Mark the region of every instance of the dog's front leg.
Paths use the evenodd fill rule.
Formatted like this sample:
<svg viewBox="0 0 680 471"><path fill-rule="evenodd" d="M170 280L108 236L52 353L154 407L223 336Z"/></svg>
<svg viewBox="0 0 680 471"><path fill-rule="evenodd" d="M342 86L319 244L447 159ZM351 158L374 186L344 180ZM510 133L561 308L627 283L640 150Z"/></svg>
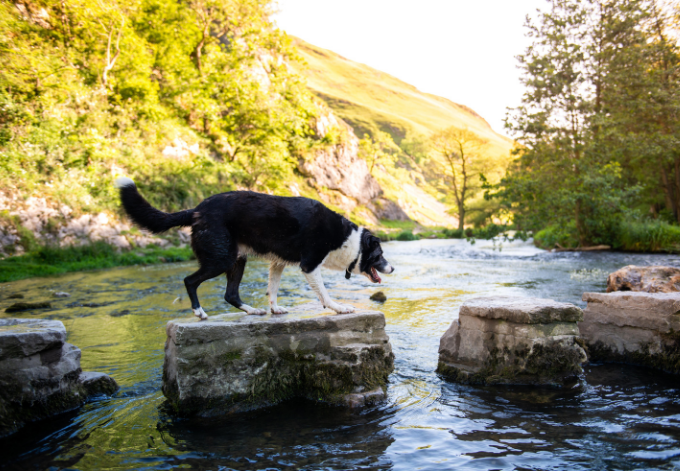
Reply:
<svg viewBox="0 0 680 471"><path fill-rule="evenodd" d="M277 295L279 288L282 273L286 265L278 264L271 262L269 270L268 294L270 307L272 314L285 314L289 311L277 305Z"/></svg>
<svg viewBox="0 0 680 471"><path fill-rule="evenodd" d="M347 306L337 303L331 299L325 287L321 274L321 266L319 266L310 273L304 273L307 282L317 295L323 306L328 308L340 314L354 312L354 308L350 306Z"/></svg>

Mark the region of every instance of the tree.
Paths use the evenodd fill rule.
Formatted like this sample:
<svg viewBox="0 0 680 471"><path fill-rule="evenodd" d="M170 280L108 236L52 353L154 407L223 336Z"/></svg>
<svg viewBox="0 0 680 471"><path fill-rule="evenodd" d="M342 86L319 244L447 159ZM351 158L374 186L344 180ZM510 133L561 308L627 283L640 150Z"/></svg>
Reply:
<svg viewBox="0 0 680 471"><path fill-rule="evenodd" d="M677 133L678 107L678 79L669 80L678 70L678 63L669 42L655 33L654 10L657 4L651 0L554 0L549 11L540 13L535 24L529 18L526 23L534 43L519 58L526 89L521 106L510 112L505 124L515 134L518 145L514 152L517 157L499 187L505 206L514 212L515 222L527 229L538 229L551 225L574 228L575 238L581 246L612 241L624 216L642 203L641 194L652 204L661 192L649 174L673 175L674 151L671 135ZM670 178L667 187L672 189Z"/></svg>
<svg viewBox="0 0 680 471"><path fill-rule="evenodd" d="M450 194L452 194L456 204L458 221L458 229L463 229L467 209L467 203L472 193L480 187L476 184L482 167L484 149L489 142L471 131L454 127L449 127L434 134L431 138L432 149L444 160L444 174L450 185Z"/></svg>
<svg viewBox="0 0 680 471"><path fill-rule="evenodd" d="M359 143L359 156L368 162L369 172L372 176L375 164L386 162L392 159L399 150L389 134L375 129L371 135L367 135L362 138Z"/></svg>

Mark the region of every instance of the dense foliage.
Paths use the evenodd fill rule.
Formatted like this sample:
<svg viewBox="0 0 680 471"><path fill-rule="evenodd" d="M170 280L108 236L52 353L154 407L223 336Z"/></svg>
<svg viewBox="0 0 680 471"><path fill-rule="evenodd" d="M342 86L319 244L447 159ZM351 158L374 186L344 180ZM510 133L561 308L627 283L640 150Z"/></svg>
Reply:
<svg viewBox="0 0 680 471"><path fill-rule="evenodd" d="M528 20L527 27L533 43L519 59L526 89L522 105L510 112L507 123L519 143L515 151L516 157L497 193L520 227L536 230L552 227L544 236L547 246L555 242L576 246L599 244L635 249L633 228L649 227L649 231L663 231L671 243L678 243L677 232L667 226L680 222L680 50L678 43L678 4L644 0L554 0L550 11L540 13L536 21Z"/></svg>
<svg viewBox="0 0 680 471"><path fill-rule="evenodd" d="M0 0L0 186L16 194L48 196L77 210L94 211L115 204L111 181L116 174L128 174L143 188L153 185L154 191L147 193L154 203L168 209L191 206L206 196L238 186L272 191L294 171L298 158L303 158L316 146L325 145L315 134L312 120L318 111L310 93L287 65L297 57L287 38L270 24L270 0L125 0L101 2L88 0L35 0L16 2Z"/></svg>

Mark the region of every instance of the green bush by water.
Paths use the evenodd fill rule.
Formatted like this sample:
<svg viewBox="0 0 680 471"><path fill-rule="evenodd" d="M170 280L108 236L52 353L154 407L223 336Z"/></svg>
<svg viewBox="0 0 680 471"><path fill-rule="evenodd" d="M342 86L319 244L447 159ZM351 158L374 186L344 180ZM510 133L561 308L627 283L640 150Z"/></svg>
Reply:
<svg viewBox="0 0 680 471"><path fill-rule="evenodd" d="M413 234L413 232L409 230L405 230L403 231L397 235L396 240L401 241L406 241L417 240L419 239L418 235Z"/></svg>
<svg viewBox="0 0 680 471"><path fill-rule="evenodd" d="M612 249L635 252L680 252L680 226L673 225L663 221L655 220L633 220L629 221L622 221L617 224L612 236L602 241L603 244L609 245ZM565 225L552 225L536 233L534 237L534 243L540 248L547 249L560 248L579 248L576 226L573 221Z"/></svg>
<svg viewBox="0 0 680 471"><path fill-rule="evenodd" d="M680 252L680 226L672 225L662 221L637 221L621 223L618 239L612 246L621 250L639 252Z"/></svg>

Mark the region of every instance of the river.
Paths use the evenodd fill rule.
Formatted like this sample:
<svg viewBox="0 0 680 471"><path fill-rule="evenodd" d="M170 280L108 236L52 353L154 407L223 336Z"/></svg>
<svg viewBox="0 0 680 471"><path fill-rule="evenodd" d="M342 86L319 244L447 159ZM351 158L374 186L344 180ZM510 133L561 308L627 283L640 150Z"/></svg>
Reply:
<svg viewBox="0 0 680 471"><path fill-rule="evenodd" d="M82 348L82 369L109 373L122 387L114 397L92 401L76 411L29 426L0 443L0 467L19 469L103 469L346 470L354 469L433 470L516 470L680 469L680 383L675 376L623 365L591 365L586 368L586 386L581 392L556 394L552 391L518 388L462 386L445 381L435 373L439 340L465 300L482 295L510 295L546 297L583 306L582 292L605 290L607 274L627 264L680 266L679 256L611 253L546 253L525 242L478 241L473 245L461 239L383 243L386 257L396 268L395 274L383 276L384 305L368 299L379 288L360 276L346 281L342 273L325 272L326 284L333 298L384 312L395 357L395 370L390 379L386 403L355 411L303 401L291 401L269 408L219 419L178 419L168 412L160 389L167 320L191 315L182 281L196 266L192 263L113 269L0 284L0 313L12 302L7 295L21 292L28 301L52 300L54 309L20 314L19 317L60 319L69 333L68 341ZM245 303L257 307L266 306L267 263L250 261L240 292ZM296 268L285 269L278 304L292 307L315 299ZM198 293L209 316L234 310L223 301L224 277L204 283ZM70 298L51 298L54 291L70 292Z"/></svg>

